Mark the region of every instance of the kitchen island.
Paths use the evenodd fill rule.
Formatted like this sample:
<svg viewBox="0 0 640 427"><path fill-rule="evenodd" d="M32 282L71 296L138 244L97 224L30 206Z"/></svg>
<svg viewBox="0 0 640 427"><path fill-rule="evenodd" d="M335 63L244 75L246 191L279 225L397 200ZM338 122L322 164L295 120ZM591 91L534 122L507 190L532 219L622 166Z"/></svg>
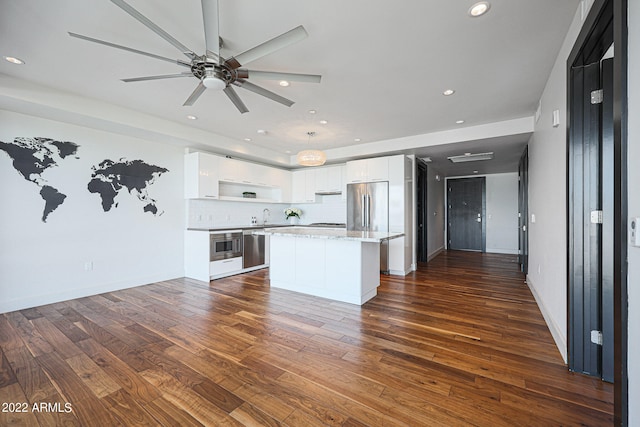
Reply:
<svg viewBox="0 0 640 427"><path fill-rule="evenodd" d="M272 287L285 289L344 302L361 305L377 295L377 288L380 283L380 242L401 237L404 233L349 231L345 229L302 227L284 227L282 228L269 228L255 233L270 235L270 283Z"/></svg>

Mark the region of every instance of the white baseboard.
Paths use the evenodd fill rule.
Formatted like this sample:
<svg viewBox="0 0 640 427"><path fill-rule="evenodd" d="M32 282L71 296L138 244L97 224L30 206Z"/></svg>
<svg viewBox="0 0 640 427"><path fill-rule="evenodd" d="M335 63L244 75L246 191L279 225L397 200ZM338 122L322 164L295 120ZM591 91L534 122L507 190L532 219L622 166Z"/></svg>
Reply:
<svg viewBox="0 0 640 427"><path fill-rule="evenodd" d="M514 249L496 248L486 248L486 253L503 254L511 254L518 255L519 252L518 249Z"/></svg>
<svg viewBox="0 0 640 427"><path fill-rule="evenodd" d="M433 259L445 250L444 246L442 246L434 251L430 254L429 254L427 258L427 262L431 261Z"/></svg>
<svg viewBox="0 0 640 427"><path fill-rule="evenodd" d="M0 301L0 314L54 303L79 298L101 294L102 293L115 291L149 284L184 277L184 271L175 272L142 277L116 282L87 287L59 291L47 294L35 295L24 298Z"/></svg>
<svg viewBox="0 0 640 427"><path fill-rule="evenodd" d="M544 304L531 280L530 276L527 275L526 282L534 297L539 308L550 331L558 349L565 363L568 363L567 343L566 340L565 335L553 320L548 310Z"/></svg>

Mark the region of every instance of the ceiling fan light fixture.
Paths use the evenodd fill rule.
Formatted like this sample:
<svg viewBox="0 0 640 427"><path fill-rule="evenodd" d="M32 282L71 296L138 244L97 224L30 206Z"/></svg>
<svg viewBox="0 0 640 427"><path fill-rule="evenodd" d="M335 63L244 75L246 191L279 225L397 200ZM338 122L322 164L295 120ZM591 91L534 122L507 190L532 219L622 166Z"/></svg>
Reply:
<svg viewBox="0 0 640 427"><path fill-rule="evenodd" d="M202 79L202 83L206 88L216 90L222 90L226 88L226 82L221 79L216 75L216 71L212 69L207 69Z"/></svg>

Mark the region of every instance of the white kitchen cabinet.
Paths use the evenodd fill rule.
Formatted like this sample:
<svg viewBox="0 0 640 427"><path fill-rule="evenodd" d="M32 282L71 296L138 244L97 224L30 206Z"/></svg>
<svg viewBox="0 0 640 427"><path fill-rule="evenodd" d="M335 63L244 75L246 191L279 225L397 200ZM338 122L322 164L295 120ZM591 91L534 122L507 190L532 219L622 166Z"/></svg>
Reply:
<svg viewBox="0 0 640 427"><path fill-rule="evenodd" d="M254 183L253 171L250 163L234 159L224 158L220 158L219 163L219 181L250 184Z"/></svg>
<svg viewBox="0 0 640 427"><path fill-rule="evenodd" d="M347 183L371 182L382 181L388 181L389 177L389 168L388 157L381 157L379 158L375 158L351 161L346 164Z"/></svg>
<svg viewBox="0 0 640 427"><path fill-rule="evenodd" d="M346 179L347 183L353 183L366 182L368 177L367 170L367 158L362 160L356 160L347 162L346 167Z"/></svg>
<svg viewBox="0 0 640 427"><path fill-rule="evenodd" d="M337 193L342 191L343 183L342 171L343 167L341 166L331 166L329 167L319 168L315 170L315 188L317 193Z"/></svg>
<svg viewBox="0 0 640 427"><path fill-rule="evenodd" d="M210 262L210 275L212 279L230 275L241 272L243 268L243 257L237 257L228 259L215 261Z"/></svg>
<svg viewBox="0 0 640 427"><path fill-rule="evenodd" d="M312 169L308 169L306 170L292 171L292 203L315 203L315 194L316 190L315 185L315 175L316 171Z"/></svg>
<svg viewBox="0 0 640 427"><path fill-rule="evenodd" d="M196 152L185 155L185 190L184 188L185 198L192 199L219 199L218 180L218 157L210 154Z"/></svg>

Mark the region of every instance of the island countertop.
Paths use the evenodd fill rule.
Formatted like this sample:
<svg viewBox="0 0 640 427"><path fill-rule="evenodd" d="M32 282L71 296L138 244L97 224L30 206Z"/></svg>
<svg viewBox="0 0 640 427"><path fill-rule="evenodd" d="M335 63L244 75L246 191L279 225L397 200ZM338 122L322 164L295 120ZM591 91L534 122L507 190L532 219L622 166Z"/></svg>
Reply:
<svg viewBox="0 0 640 427"><path fill-rule="evenodd" d="M320 239L332 239L347 240L378 243L387 240L403 237L405 233L358 231L348 230L344 229L332 228L298 227L294 226L292 227L268 228L254 232L256 234L262 234L272 236L277 236Z"/></svg>

